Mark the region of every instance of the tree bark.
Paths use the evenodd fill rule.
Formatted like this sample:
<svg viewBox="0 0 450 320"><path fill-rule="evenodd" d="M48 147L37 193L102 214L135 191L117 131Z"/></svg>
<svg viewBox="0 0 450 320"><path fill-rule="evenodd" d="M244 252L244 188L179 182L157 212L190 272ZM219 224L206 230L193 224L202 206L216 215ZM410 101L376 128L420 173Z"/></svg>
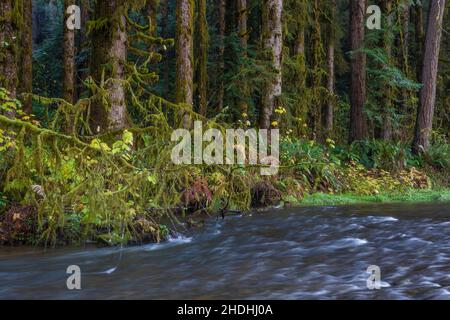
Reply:
<svg viewBox="0 0 450 320"><path fill-rule="evenodd" d="M66 11L69 6L73 5L77 2L73 0L64 0L63 33L64 40L63 51L63 81L62 98L73 105L75 98L75 34L75 30L71 30L66 26L66 22L69 17Z"/></svg>
<svg viewBox="0 0 450 320"><path fill-rule="evenodd" d="M32 0L23 0L23 14L22 43L21 68L20 85L22 93L32 94L32 69L33 47L33 17ZM23 111L31 115L32 111L32 100L31 96L28 96L23 99Z"/></svg>
<svg viewBox="0 0 450 320"><path fill-rule="evenodd" d="M428 152L430 145L430 136L432 129L434 110L436 98L437 77L440 46L442 31L443 20L445 9L445 0L433 0L430 4L430 9L425 44L425 50L423 62L422 77L423 86L420 92L420 104L418 109L415 130L415 135L413 143L413 151L416 155L422 152Z"/></svg>
<svg viewBox="0 0 450 320"><path fill-rule="evenodd" d="M193 0L177 0L176 17L176 98L176 102L191 110L193 105L193 73L194 68L193 47L193 19L195 7ZM183 123L183 127L187 129L191 128L192 124L191 116L188 111L179 113Z"/></svg>
<svg viewBox="0 0 450 320"><path fill-rule="evenodd" d="M95 104L91 113L93 128L95 132L113 131L125 128L128 124L128 119L125 101L125 89L122 81L125 81L125 65L127 57L127 39L125 14L128 7L124 0L97 0L95 7L94 20L105 19L108 21L107 27L101 28L95 28L92 32L92 49L90 63L91 74L93 78L97 83L101 83L103 74L105 80L109 79L105 86L107 93L108 106L99 101Z"/></svg>
<svg viewBox="0 0 450 320"><path fill-rule="evenodd" d="M225 68L224 63L225 41L226 19L226 8L227 0L218 0L219 13L218 16L218 34L220 43L218 53L218 80L219 78L217 99L218 103L217 109L220 111L223 109L224 97L224 82L223 80Z"/></svg>
<svg viewBox="0 0 450 320"><path fill-rule="evenodd" d="M326 134L329 138L333 130L334 117L335 99L335 50L336 36L334 24L336 23L336 0L331 0L331 18L329 32L328 47L327 58L328 72L327 85L328 95L329 95L325 111L325 128Z"/></svg>
<svg viewBox="0 0 450 320"><path fill-rule="evenodd" d="M239 14L238 21L238 30L241 50L243 58L247 58L248 40L248 26L247 28L248 21L247 0L238 0L238 10ZM249 92L248 86L244 81L242 89L242 95L240 101L239 99L238 107L241 113L248 113L248 109L247 100ZM243 67L241 65L241 70Z"/></svg>
<svg viewBox="0 0 450 320"><path fill-rule="evenodd" d="M267 83L265 91L263 95L260 123L260 128L265 129L269 129L271 125L271 118L274 110L279 104L282 91L282 75L281 71L282 55L282 42L283 38L282 27L282 22L283 0L264 0L262 11L262 34L263 50L268 53L267 59L271 64L276 74L273 79Z"/></svg>
<svg viewBox="0 0 450 320"><path fill-rule="evenodd" d="M14 5L17 4L17 1L9 0L2 0L0 3L0 18L2 22L0 26L0 87L6 88L9 92L11 97L15 98L17 93L18 77L18 72L17 59L19 51L18 38L18 31L19 27L17 17L14 17L13 12Z"/></svg>
<svg viewBox="0 0 450 320"><path fill-rule="evenodd" d="M208 100L207 95L208 76L207 73L208 47L209 43L208 26L206 14L206 0L198 0L198 14L197 18L198 42L198 52L197 65L198 69L197 72L198 77L197 79L199 112L202 116L206 116Z"/></svg>
<svg viewBox="0 0 450 320"><path fill-rule="evenodd" d="M364 111L366 96L366 54L357 51L362 49L364 45L365 31L365 22L364 20L366 8L366 0L351 0L351 7L350 16L351 14L350 25L351 47L352 52L351 63L351 87L350 98L351 102L350 119L350 125L349 142L351 143L355 141L366 139L367 130L366 117Z"/></svg>
<svg viewBox="0 0 450 320"><path fill-rule="evenodd" d="M423 66L422 61L423 63L423 51L425 35L424 29L424 25L423 8L422 4L416 4L414 7L414 14L415 30L416 50L415 54L416 66L416 77L418 82L421 82L421 75Z"/></svg>

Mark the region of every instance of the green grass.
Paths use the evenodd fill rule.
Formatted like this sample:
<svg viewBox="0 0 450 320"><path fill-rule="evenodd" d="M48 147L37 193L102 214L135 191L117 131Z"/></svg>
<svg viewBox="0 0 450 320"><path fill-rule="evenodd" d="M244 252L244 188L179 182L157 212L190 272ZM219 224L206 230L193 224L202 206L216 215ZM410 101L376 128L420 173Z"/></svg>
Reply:
<svg viewBox="0 0 450 320"><path fill-rule="evenodd" d="M306 205L310 206L321 205L344 205L353 204L376 203L403 203L426 202L450 202L450 189L443 189L439 190L412 190L405 193L370 195L342 194L334 195L330 194L318 193L306 196L303 200L298 203L301 205Z"/></svg>

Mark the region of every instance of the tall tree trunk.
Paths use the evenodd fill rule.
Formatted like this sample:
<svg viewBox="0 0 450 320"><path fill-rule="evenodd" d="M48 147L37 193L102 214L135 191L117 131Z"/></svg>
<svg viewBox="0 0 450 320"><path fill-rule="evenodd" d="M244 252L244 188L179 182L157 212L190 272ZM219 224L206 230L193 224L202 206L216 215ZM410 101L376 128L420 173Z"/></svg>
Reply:
<svg viewBox="0 0 450 320"><path fill-rule="evenodd" d="M0 0L0 18L2 22L0 25L0 87L6 88L10 93L11 97L16 98L18 81L18 71L17 60L19 51L18 36L19 25L18 18L14 16L14 5L18 5L18 1L10 0Z"/></svg>
<svg viewBox="0 0 450 320"><path fill-rule="evenodd" d="M238 0L238 9L239 13L238 22L238 29L240 44L241 49L243 58L247 58L248 40L248 30L247 25L248 21L247 0ZM247 101L249 93L248 85L245 83L243 83L241 100L240 98L239 103L239 109L241 113L248 113L248 108ZM241 65L241 70L243 67Z"/></svg>
<svg viewBox="0 0 450 320"><path fill-rule="evenodd" d="M282 22L283 0L264 0L262 11L262 35L263 49L268 55L268 61L270 62L276 73L274 79L268 82L263 97L260 124L260 128L265 129L269 129L271 125L271 119L274 109L280 104L280 96L282 92L282 75L281 71L282 55L282 42L283 38L282 27Z"/></svg>
<svg viewBox="0 0 450 320"><path fill-rule="evenodd" d="M444 13L445 9L445 0L433 0L430 4L430 9L425 44L425 52L423 62L422 80L423 84L420 94L420 104L418 110L415 131L415 135L413 143L413 150L416 155L422 152L428 152L430 144L430 134L432 130L433 119L436 97L437 77L439 57L440 46Z"/></svg>
<svg viewBox="0 0 450 320"><path fill-rule="evenodd" d="M75 35L75 30L71 30L66 26L66 22L70 15L66 11L68 7L75 4L77 2L74 0L64 0L64 7L63 30L64 43L63 48L63 81L62 98L73 105L75 98Z"/></svg>
<svg viewBox="0 0 450 320"><path fill-rule="evenodd" d="M23 16L22 41L21 68L20 83L21 92L31 94L32 92L32 69L33 47L33 18L32 0L23 0ZM32 100L31 96L28 96L23 99L23 109L26 113L31 114L32 112Z"/></svg>
<svg viewBox="0 0 450 320"><path fill-rule="evenodd" d="M307 70L305 50L305 31L307 23L307 12L308 0L302 0L300 1L294 1L293 7L293 11L296 15L296 34L294 48L296 71L295 80L296 78L296 87L298 91L297 100L294 112L296 127L296 132L297 136L302 136L307 132L300 119L306 119L308 111L308 106L307 89L306 85L307 81Z"/></svg>
<svg viewBox="0 0 450 320"><path fill-rule="evenodd" d="M208 100L207 97L207 92L208 78L207 71L208 49L209 41L208 26L206 14L206 0L198 0L198 14L197 18L198 42L197 74L197 82L199 113L204 116L206 116Z"/></svg>
<svg viewBox="0 0 450 320"><path fill-rule="evenodd" d="M193 20L195 9L194 1L190 0L177 0L176 17L176 98L176 102L183 105L190 110L192 110L193 102L193 76L194 70L193 45L193 33L194 29L193 24ZM184 128L189 129L192 125L191 115L187 112L181 112L180 115L182 119Z"/></svg>
<svg viewBox="0 0 450 320"><path fill-rule="evenodd" d="M224 62L225 42L226 18L226 8L227 0L218 0L218 33L220 43L218 53L218 80L219 78L217 100L218 104L217 108L219 112L223 109L224 97L224 82L223 80L225 68Z"/></svg>
<svg viewBox="0 0 450 320"><path fill-rule="evenodd" d="M417 3L414 7L414 12L415 34L416 50L415 54L416 66L416 77L418 82L421 82L421 75L423 66L422 61L423 63L423 51L425 35L424 28L423 6L421 3Z"/></svg>
<svg viewBox="0 0 450 320"><path fill-rule="evenodd" d="M125 78L125 66L127 55L127 39L125 14L129 6L121 0L97 0L95 7L94 20L105 19L108 21L107 27L103 28L96 28L91 32L92 50L90 64L91 74L93 78L97 83L101 83L103 72L105 80L109 79L105 86L107 93L108 106L101 102L101 100L94 104L91 114L93 127L94 131L99 132L119 130L125 128L128 123L128 119L125 101L125 89L122 82Z"/></svg>
<svg viewBox="0 0 450 320"><path fill-rule="evenodd" d="M351 102L350 119L350 125L349 142L351 143L358 140L366 139L367 129L366 119L364 109L366 98L366 54L357 51L363 48L365 35L365 25L364 20L366 8L366 0L351 0L350 23L351 48L352 52L351 63L351 87L350 98Z"/></svg>
<svg viewBox="0 0 450 320"><path fill-rule="evenodd" d="M382 110L381 139L386 140L392 140L392 131L391 110L393 106L392 99L392 89L389 83L385 83L384 86ZM392 63L392 35L391 31L392 27L392 20L391 16L392 12L392 0L384 0L384 4L383 9L386 15L386 24L383 42L384 49L386 54L388 58L388 63Z"/></svg>
<svg viewBox="0 0 450 320"><path fill-rule="evenodd" d="M398 19L400 28L400 32L399 47L400 47L399 62L402 71L406 77L410 77L409 56L409 31L410 9L410 4L406 2L401 2L403 3L399 3L398 14ZM409 91L405 88L400 88L401 101L401 105L404 110L406 110L408 104L409 96Z"/></svg>
<svg viewBox="0 0 450 320"><path fill-rule="evenodd" d="M325 111L325 128L326 134L329 138L333 130L334 117L335 99L335 46L336 40L335 23L337 23L336 16L336 0L331 0L331 18L329 31L328 48L327 56L328 74L327 85L328 95L329 95Z"/></svg>

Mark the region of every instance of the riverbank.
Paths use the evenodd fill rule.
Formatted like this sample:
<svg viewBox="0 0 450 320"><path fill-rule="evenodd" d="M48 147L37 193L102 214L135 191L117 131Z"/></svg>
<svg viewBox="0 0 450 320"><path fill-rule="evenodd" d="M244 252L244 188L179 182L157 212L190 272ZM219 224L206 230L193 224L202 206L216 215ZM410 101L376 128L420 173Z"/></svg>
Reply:
<svg viewBox="0 0 450 320"><path fill-rule="evenodd" d="M307 196L294 205L303 206L317 206L340 205L358 204L381 203L450 203L450 189L439 189L437 190L412 190L402 193L382 193L375 195L361 195L348 193L344 194L333 194L317 193Z"/></svg>

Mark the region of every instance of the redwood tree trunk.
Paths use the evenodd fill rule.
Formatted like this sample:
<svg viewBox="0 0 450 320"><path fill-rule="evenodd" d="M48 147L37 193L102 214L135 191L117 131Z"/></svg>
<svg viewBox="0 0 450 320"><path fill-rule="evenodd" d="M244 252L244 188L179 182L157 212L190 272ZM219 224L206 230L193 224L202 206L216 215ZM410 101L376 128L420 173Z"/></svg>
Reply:
<svg viewBox="0 0 450 320"><path fill-rule="evenodd" d="M105 80L109 79L106 85L108 105L106 105L100 101L95 104L91 112L93 128L95 132L111 131L123 129L127 126L128 122L125 100L125 89L122 82L125 78L125 66L127 55L127 39L125 14L127 7L123 0L97 0L95 7L95 15L94 20L105 19L109 20L108 28L97 28L92 31L92 50L90 62L91 75L97 83L101 83L103 71Z"/></svg>
<svg viewBox="0 0 450 320"><path fill-rule="evenodd" d="M194 68L193 47L193 31L194 1L190 0L177 0L176 17L176 98L176 102L183 105L190 110L192 110L193 100L193 73ZM180 115L183 122L183 127L187 129L191 127L192 121L189 112L181 112Z"/></svg>
<svg viewBox="0 0 450 320"><path fill-rule="evenodd" d="M430 144L430 134L432 130L433 117L436 98L436 92L439 55L443 21L445 6L445 0L433 0L430 4L430 9L425 44L425 52L423 61L422 78L423 86L420 93L420 102L418 110L415 131L415 135L413 143L413 151L417 154L428 151Z"/></svg>
<svg viewBox="0 0 450 320"><path fill-rule="evenodd" d="M63 33L64 37L63 54L63 84L62 95L63 99L72 104L74 103L75 97L75 30L71 30L66 26L66 22L69 16L66 11L69 6L73 5L77 2L73 0L64 0L64 8Z"/></svg>
<svg viewBox="0 0 450 320"><path fill-rule="evenodd" d="M350 119L350 125L349 142L351 143L358 140L362 140L366 138L366 133L367 129L366 120L364 109L366 98L366 54L357 51L363 48L365 35L365 22L366 0L351 0L350 23L351 49L353 53L351 59L351 87L350 98L351 102Z"/></svg>
<svg viewBox="0 0 450 320"><path fill-rule="evenodd" d="M263 95L261 115L260 124L260 128L265 129L269 129L271 125L271 119L274 109L278 106L282 89L282 75L281 71L282 55L282 42L283 38L282 33L282 22L283 0L264 0L262 11L262 32L263 50L268 53L268 60L274 69L276 74L274 78L267 83L266 89Z"/></svg>

